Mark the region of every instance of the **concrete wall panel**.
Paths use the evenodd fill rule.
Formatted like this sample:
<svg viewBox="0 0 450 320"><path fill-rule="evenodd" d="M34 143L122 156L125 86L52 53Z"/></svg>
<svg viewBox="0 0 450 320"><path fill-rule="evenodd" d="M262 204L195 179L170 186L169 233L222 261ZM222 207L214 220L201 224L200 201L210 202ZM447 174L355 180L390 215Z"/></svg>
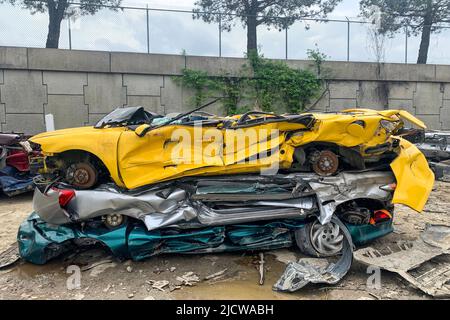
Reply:
<svg viewBox="0 0 450 320"><path fill-rule="evenodd" d="M186 59L186 68L190 69L206 71L209 75L215 76L222 75L239 76L241 73L241 69L244 64L248 64L247 60L239 58L229 58L209 57L187 56Z"/></svg>
<svg viewBox="0 0 450 320"><path fill-rule="evenodd" d="M63 72L43 71L43 83L47 85L47 91L49 95L52 94L80 95L84 94L83 90L85 85L87 85L87 73Z"/></svg>
<svg viewBox="0 0 450 320"><path fill-rule="evenodd" d="M357 103L356 99L330 99L330 106L328 111L332 112L341 111L346 109L355 108L357 107Z"/></svg>
<svg viewBox="0 0 450 320"><path fill-rule="evenodd" d="M152 54L126 53L111 53L111 72L124 73L151 74L155 74L159 75L163 74L176 75L180 75L184 67L185 69L185 56Z"/></svg>
<svg viewBox="0 0 450 320"><path fill-rule="evenodd" d="M357 104L358 108L368 108L372 109L381 110L388 108L388 91L389 89L387 83L383 82L365 81L360 81L357 98Z"/></svg>
<svg viewBox="0 0 450 320"><path fill-rule="evenodd" d="M411 101L414 97L414 93L416 90L416 83L414 82L389 82L388 85L388 98L391 99L411 99Z"/></svg>
<svg viewBox="0 0 450 320"><path fill-rule="evenodd" d="M89 105L89 113L108 113L118 107L126 105L126 88L122 84L122 75L118 74L110 74L88 73L88 85L84 87L85 97L85 104Z"/></svg>
<svg viewBox="0 0 450 320"><path fill-rule="evenodd" d="M440 116L438 115L421 115L417 117L420 119L427 125L428 129L434 129L438 130L442 129L442 126L440 120Z"/></svg>
<svg viewBox="0 0 450 320"><path fill-rule="evenodd" d="M440 83L417 83L416 91L414 93L414 105L417 114L424 115L439 114L442 106L443 94Z"/></svg>
<svg viewBox="0 0 450 320"><path fill-rule="evenodd" d="M43 113L43 106L47 101L47 93L45 85L42 84L42 73L38 71L4 70L4 82L1 86L1 100L0 102L6 104L6 113Z"/></svg>
<svg viewBox="0 0 450 320"><path fill-rule="evenodd" d="M93 126L101 119L106 115L105 113L99 114L89 113L88 120L89 118L88 125L89 125Z"/></svg>
<svg viewBox="0 0 450 320"><path fill-rule="evenodd" d="M88 112L88 107L84 103L84 97L81 95L48 95L48 103L45 107L45 114L53 114L56 129L59 129L84 126L89 121Z"/></svg>
<svg viewBox="0 0 450 320"><path fill-rule="evenodd" d="M76 71L81 72L85 71L94 72L110 72L110 55L108 52L67 50L28 48L28 68L36 70L68 71Z"/></svg>
<svg viewBox="0 0 450 320"><path fill-rule="evenodd" d="M130 95L153 96L160 96L161 92L161 88L163 87L164 83L163 76L147 75L123 74L123 82L127 89L127 94Z"/></svg>
<svg viewBox="0 0 450 320"><path fill-rule="evenodd" d="M391 99L389 101L389 109L392 109L405 110L409 112L414 115L416 113L415 109L413 105L413 100L392 99Z"/></svg>
<svg viewBox="0 0 450 320"><path fill-rule="evenodd" d="M346 62L324 61L322 69L328 79L341 80L379 80L380 66L375 63Z"/></svg>
<svg viewBox="0 0 450 320"><path fill-rule="evenodd" d="M130 106L143 106L146 110L154 112L159 114L163 114L164 113L164 109L161 105L161 101L160 97L150 96L128 96L127 98L128 102L127 105Z"/></svg>
<svg viewBox="0 0 450 320"><path fill-rule="evenodd" d="M173 81L172 77L168 76L164 76L164 86L161 90L161 106L163 106L165 113L174 112L183 112L183 92L182 88Z"/></svg>
<svg viewBox="0 0 450 320"><path fill-rule="evenodd" d="M28 134L36 134L45 131L44 115L43 114L6 114L6 123L2 125L2 132L18 132Z"/></svg>
<svg viewBox="0 0 450 320"><path fill-rule="evenodd" d="M330 95L332 99L338 98L339 99L356 99L357 95L357 92L359 88L359 83L356 81L345 81L339 82L333 81L329 83Z"/></svg>
<svg viewBox="0 0 450 320"><path fill-rule="evenodd" d="M19 69L27 69L27 48L9 47L0 47L0 68Z"/></svg>
<svg viewBox="0 0 450 320"><path fill-rule="evenodd" d="M443 130L450 130L450 100L443 100L443 108L441 109L440 120L442 127Z"/></svg>
<svg viewBox="0 0 450 320"><path fill-rule="evenodd" d="M436 70L434 65L428 65L408 64L408 65L396 63L390 64L382 64L380 71L380 80L397 81L434 81L436 77Z"/></svg>

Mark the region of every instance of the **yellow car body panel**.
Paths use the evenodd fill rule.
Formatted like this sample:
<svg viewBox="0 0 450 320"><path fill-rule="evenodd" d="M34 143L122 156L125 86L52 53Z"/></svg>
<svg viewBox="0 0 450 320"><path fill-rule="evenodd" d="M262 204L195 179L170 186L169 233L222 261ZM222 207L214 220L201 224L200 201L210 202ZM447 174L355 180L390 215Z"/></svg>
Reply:
<svg viewBox="0 0 450 320"><path fill-rule="evenodd" d="M315 120L314 125L308 129L305 124L286 121L274 122L267 122L239 128L235 125L241 116L213 118L235 121L230 127L222 128L220 124L216 127L203 127L175 124L154 128L141 137L133 130L126 127L111 127L99 128L87 127L61 130L39 134L31 138L32 142L40 144L44 155L54 155L71 150L81 150L92 153L101 160L109 171L112 179L118 185L129 189L186 176L253 173L274 168L288 168L292 165L295 148L312 143L330 143L343 147L354 148L365 158L367 149L400 140L400 146L395 151L399 156L390 164L397 180L397 188L394 195L394 202L405 204L418 211L422 210L431 190L434 178L423 155L415 146L399 137L394 137L389 127L381 124L383 120L396 126L402 123L403 119L411 122L422 128L426 126L420 120L403 110L381 110L355 109L339 113L321 114L311 114ZM256 142L245 143L255 132L258 136ZM205 148L212 150L205 157ZM194 138L187 139L184 134ZM275 135L271 132L280 133Z"/></svg>
<svg viewBox="0 0 450 320"><path fill-rule="evenodd" d="M117 146L120 134L127 129L121 127L111 128L106 128L101 130L90 127L81 127L45 132L34 136L29 140L40 145L44 155L48 155L59 154L66 151L75 150L82 150L93 154L101 160L110 172L111 177L115 183L121 187L125 186L120 177L117 164Z"/></svg>
<svg viewBox="0 0 450 320"><path fill-rule="evenodd" d="M257 143L250 145L244 141L246 136L251 136L252 128L238 129L243 131L231 129L222 130L207 127L199 128L191 126L172 125L151 131L139 139L134 132L130 130L124 131L120 138L118 152L118 160L121 176L127 188L131 189L148 184L189 175L210 174L217 174L225 172L231 174L255 172L275 164L284 167L288 167L292 161L293 148L285 143L285 135L280 135L270 139L264 144L265 137L260 136ZM243 161L275 147L280 150L275 153L270 156L252 161ZM258 127L258 133L278 129L278 123ZM184 141L183 135L194 138L189 141ZM304 125L296 125L295 129L304 129ZM207 147L217 152L208 152ZM177 135L177 130L182 134L182 136ZM215 141L207 137L215 137ZM187 152L176 152L186 150Z"/></svg>
<svg viewBox="0 0 450 320"><path fill-rule="evenodd" d="M413 144L408 141L401 138L397 137L400 141L400 151L398 156L390 165L397 181L397 185L392 202L406 205L420 213L423 209L434 184L435 178L433 172L429 167L426 159L422 152Z"/></svg>
<svg viewBox="0 0 450 320"><path fill-rule="evenodd" d="M315 127L310 131L300 133L291 138L290 144L294 146L299 146L314 142L323 142L332 143L346 147L353 147L360 146L364 149L385 143L390 139L390 135L384 128L380 127L380 120L385 119L381 115L360 114L315 114L317 121ZM359 132L355 132L354 126L356 121L364 121L366 127Z"/></svg>

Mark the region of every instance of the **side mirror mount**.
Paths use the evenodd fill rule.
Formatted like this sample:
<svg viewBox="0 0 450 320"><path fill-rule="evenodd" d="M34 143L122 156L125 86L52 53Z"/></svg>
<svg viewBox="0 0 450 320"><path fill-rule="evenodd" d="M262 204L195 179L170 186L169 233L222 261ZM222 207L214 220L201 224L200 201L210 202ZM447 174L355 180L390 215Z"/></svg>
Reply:
<svg viewBox="0 0 450 320"><path fill-rule="evenodd" d="M139 137L143 137L151 128L151 126L147 124L143 124L139 126L134 130L135 134Z"/></svg>

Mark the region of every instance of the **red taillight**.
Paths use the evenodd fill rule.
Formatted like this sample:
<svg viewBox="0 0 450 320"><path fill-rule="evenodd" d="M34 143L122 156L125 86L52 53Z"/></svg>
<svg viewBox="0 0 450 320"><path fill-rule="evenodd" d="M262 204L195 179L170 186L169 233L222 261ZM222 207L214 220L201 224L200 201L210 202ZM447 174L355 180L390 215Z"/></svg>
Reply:
<svg viewBox="0 0 450 320"><path fill-rule="evenodd" d="M59 203L61 207L65 207L75 196L75 191L71 189L63 189L51 188L54 190L58 192L59 194Z"/></svg>
<svg viewBox="0 0 450 320"><path fill-rule="evenodd" d="M384 222L392 219L392 215L391 214L388 210L383 209L381 210L377 210L373 213L373 217L370 219L370 223L373 225L377 224L378 223Z"/></svg>

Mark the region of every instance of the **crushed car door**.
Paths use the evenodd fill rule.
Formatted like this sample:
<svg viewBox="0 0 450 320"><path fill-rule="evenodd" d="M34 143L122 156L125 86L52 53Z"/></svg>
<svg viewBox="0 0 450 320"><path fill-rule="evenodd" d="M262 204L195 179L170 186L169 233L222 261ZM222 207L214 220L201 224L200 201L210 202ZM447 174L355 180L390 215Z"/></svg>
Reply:
<svg viewBox="0 0 450 320"><path fill-rule="evenodd" d="M223 167L222 153L223 145L222 131L209 127L198 127L182 125L168 125L149 131L140 138L133 130L126 130L119 139L118 154L118 165L121 177L126 187L130 189L175 177L198 168L213 166Z"/></svg>

